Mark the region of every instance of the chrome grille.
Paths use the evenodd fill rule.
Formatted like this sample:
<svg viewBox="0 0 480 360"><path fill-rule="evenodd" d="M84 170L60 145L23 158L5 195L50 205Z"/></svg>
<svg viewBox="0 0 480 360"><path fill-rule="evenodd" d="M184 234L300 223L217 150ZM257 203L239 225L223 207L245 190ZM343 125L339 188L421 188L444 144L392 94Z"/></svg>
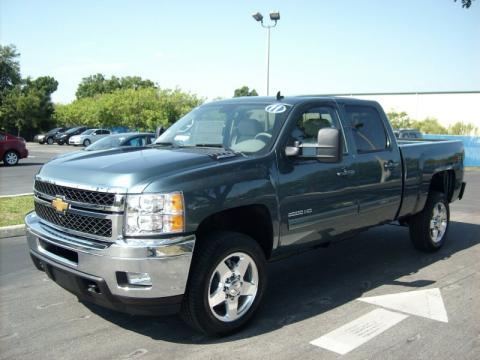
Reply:
<svg viewBox="0 0 480 360"><path fill-rule="evenodd" d="M113 206L115 201L115 194L111 193L100 192L80 189L73 188L62 186L57 185L46 182L36 180L34 185L35 190L44 194L52 196L64 196L66 200L90 204L105 206Z"/></svg>
<svg viewBox="0 0 480 360"><path fill-rule="evenodd" d="M80 232L108 238L112 236L112 221L108 219L92 217L69 213L63 214L58 213L51 207L35 202L35 212L40 218L55 225Z"/></svg>

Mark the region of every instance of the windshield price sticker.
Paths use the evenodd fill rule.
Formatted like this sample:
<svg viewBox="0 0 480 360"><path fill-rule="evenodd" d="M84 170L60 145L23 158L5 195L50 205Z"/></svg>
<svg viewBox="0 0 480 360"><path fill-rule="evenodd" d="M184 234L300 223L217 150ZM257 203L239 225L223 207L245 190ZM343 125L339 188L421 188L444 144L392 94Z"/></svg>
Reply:
<svg viewBox="0 0 480 360"><path fill-rule="evenodd" d="M273 105L268 105L265 109L266 112L274 114L282 113L286 111L286 106L282 104L271 104Z"/></svg>

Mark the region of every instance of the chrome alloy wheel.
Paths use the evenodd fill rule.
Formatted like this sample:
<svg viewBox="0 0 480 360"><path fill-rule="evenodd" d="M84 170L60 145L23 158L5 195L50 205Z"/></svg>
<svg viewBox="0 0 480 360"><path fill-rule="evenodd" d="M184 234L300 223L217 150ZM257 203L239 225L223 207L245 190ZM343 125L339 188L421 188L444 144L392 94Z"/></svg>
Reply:
<svg viewBox="0 0 480 360"><path fill-rule="evenodd" d="M446 206L441 202L437 202L433 208L433 212L432 217L430 221L430 236L433 242L437 243L441 241L446 231L448 223L448 219Z"/></svg>
<svg viewBox="0 0 480 360"><path fill-rule="evenodd" d="M5 161L6 161L8 165L15 165L18 161L18 155L14 152L9 152L6 154Z"/></svg>
<svg viewBox="0 0 480 360"><path fill-rule="evenodd" d="M236 320L243 316L251 307L255 299L258 289L258 283L259 279L257 267L253 259L248 255L242 252L236 252L229 255L219 262L212 275L209 284L208 301L211 312L218 320L225 322L231 322Z"/></svg>

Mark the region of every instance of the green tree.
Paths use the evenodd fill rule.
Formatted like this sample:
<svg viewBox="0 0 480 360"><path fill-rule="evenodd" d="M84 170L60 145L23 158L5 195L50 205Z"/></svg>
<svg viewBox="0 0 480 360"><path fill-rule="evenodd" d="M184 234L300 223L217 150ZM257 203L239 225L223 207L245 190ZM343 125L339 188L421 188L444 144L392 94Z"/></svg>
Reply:
<svg viewBox="0 0 480 360"><path fill-rule="evenodd" d="M20 55L17 51L15 45L8 45L4 46L0 45L0 104L2 104L3 100L6 95L8 91L12 90L15 86L21 83L20 67L18 59Z"/></svg>
<svg viewBox="0 0 480 360"><path fill-rule="evenodd" d="M424 133L431 134L447 134L447 129L439 123L437 119L433 118L427 118L421 121L412 121L411 126L412 127L419 130Z"/></svg>
<svg viewBox="0 0 480 360"><path fill-rule="evenodd" d="M399 112L391 111L387 113L388 120L389 119L391 124L394 129L407 128L411 127L412 125L412 121L406 112Z"/></svg>
<svg viewBox="0 0 480 360"><path fill-rule="evenodd" d="M55 118L58 124L62 125L79 124L95 127L102 126L106 127L123 126L139 130L153 130L160 125L167 127L204 101L195 95L183 92L179 89L160 89L148 87L134 90L130 88L117 90L110 93L101 94L94 97L81 98L65 105L59 104L55 105Z"/></svg>
<svg viewBox="0 0 480 360"><path fill-rule="evenodd" d="M250 90L248 86L243 86L243 87L235 89L234 92L234 97L251 96L258 96L258 94L256 90L254 89Z"/></svg>
<svg viewBox="0 0 480 360"><path fill-rule="evenodd" d="M77 89L76 94L77 99L80 99L88 97L93 97L102 94L111 93L117 90L122 89L156 88L155 83L150 80L142 78L138 76L128 76L119 78L114 76L107 78L102 74L99 73L82 79L82 80Z"/></svg>
<svg viewBox="0 0 480 360"><path fill-rule="evenodd" d="M27 78L19 85L7 92L0 107L0 114L1 126L10 131L14 132L27 138L32 138L35 133L48 128L52 126L52 117L54 109L51 99L51 94L57 89L58 83L53 77L40 77L34 80Z"/></svg>
<svg viewBox="0 0 480 360"><path fill-rule="evenodd" d="M455 135L466 135L475 134L477 133L477 129L473 124L460 122L456 122L455 124L449 126L448 129L448 134Z"/></svg>
<svg viewBox="0 0 480 360"><path fill-rule="evenodd" d="M462 6L464 8L468 8L466 9L470 8L474 0L461 0ZM453 0L456 2L459 0Z"/></svg>

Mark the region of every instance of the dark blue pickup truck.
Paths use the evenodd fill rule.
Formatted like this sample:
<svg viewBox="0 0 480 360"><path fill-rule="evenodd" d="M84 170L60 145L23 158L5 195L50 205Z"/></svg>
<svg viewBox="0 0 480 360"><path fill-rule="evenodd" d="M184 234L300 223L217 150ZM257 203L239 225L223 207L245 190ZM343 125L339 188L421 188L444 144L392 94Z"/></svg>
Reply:
<svg viewBox="0 0 480 360"><path fill-rule="evenodd" d="M423 251L436 251L446 240L449 223L449 204L462 197L465 186L463 179L464 146L458 141L397 141L383 109L376 102L334 97L280 97L247 97L209 103L198 107L174 124L151 145L139 148L124 148L71 154L56 158L43 166L34 181L35 210L26 216L28 243L34 265L81 299L124 312L138 314L164 314L178 312L196 329L209 334L226 334L237 330L251 319L263 297L267 280L266 265L268 261L351 236L370 227L395 221L410 228L410 236L414 246Z"/></svg>

